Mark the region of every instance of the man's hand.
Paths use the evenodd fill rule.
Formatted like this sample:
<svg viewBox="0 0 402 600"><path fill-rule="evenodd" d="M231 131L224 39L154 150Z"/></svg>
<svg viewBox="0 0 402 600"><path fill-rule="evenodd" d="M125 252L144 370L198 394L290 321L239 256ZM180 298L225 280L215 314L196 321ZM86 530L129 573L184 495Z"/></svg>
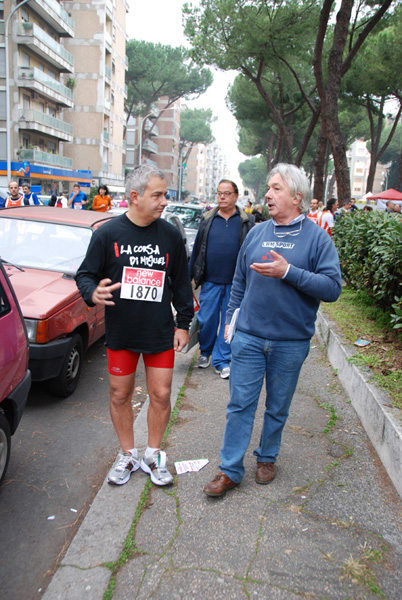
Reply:
<svg viewBox="0 0 402 600"><path fill-rule="evenodd" d="M180 352L188 343L190 338L189 339L189 334L187 330L180 329L176 329L174 336L174 338L173 347L176 352Z"/></svg>
<svg viewBox="0 0 402 600"><path fill-rule="evenodd" d="M230 325L231 324L227 324L225 325L224 336L225 341L228 337L228 333Z"/></svg>
<svg viewBox="0 0 402 600"><path fill-rule="evenodd" d="M288 267L288 262L279 254L273 250L269 254L271 258L267 262L261 263L254 263L250 265L251 269L264 276L276 278L282 278L285 274Z"/></svg>
<svg viewBox="0 0 402 600"><path fill-rule="evenodd" d="M107 278L100 281L98 285L94 291L92 297L92 302L95 304L105 305L109 306L113 306L116 304L111 300L112 296L112 292L120 288L122 283L118 282L111 285L111 280Z"/></svg>

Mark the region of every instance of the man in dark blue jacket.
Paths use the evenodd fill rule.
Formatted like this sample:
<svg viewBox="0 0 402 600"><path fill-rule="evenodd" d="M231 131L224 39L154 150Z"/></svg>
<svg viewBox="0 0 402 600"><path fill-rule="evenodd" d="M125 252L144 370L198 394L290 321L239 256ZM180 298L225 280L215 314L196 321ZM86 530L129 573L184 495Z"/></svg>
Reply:
<svg viewBox="0 0 402 600"><path fill-rule="evenodd" d="M230 345L224 341L224 332L226 311L230 295L232 282L239 250L248 232L254 224L254 218L246 213L236 205L238 197L238 188L234 182L225 179L220 181L216 195L218 206L204 214L195 242L190 262L190 277L194 280L196 288L201 284L201 290L199 298L200 308L197 314L200 328L199 334L201 355L198 362L198 367L207 368L211 363L211 359L216 372L224 379L230 378Z"/></svg>

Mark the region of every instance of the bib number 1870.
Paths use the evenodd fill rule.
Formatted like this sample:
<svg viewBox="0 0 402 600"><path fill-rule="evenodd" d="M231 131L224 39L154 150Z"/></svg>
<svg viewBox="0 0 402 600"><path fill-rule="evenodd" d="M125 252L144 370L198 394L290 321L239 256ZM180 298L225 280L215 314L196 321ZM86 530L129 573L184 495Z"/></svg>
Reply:
<svg viewBox="0 0 402 600"><path fill-rule="evenodd" d="M121 291L120 294L121 298L139 301L156 302L161 302L163 294L165 272L156 270L135 268L131 267L124 267L123 272Z"/></svg>

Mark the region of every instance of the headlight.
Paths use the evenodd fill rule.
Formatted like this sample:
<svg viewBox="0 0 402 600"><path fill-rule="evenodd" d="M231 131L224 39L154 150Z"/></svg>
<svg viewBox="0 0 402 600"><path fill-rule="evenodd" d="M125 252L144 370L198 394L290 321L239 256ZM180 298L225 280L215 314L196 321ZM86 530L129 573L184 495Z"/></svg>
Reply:
<svg viewBox="0 0 402 600"><path fill-rule="evenodd" d="M27 327L28 341L30 342L34 342L36 341L36 337L37 327L38 321L36 320L29 319L25 319L26 329Z"/></svg>
<svg viewBox="0 0 402 600"><path fill-rule="evenodd" d="M39 320L25 319L26 327L27 327L28 341L32 343L45 343L49 342L50 338L49 331L49 320Z"/></svg>

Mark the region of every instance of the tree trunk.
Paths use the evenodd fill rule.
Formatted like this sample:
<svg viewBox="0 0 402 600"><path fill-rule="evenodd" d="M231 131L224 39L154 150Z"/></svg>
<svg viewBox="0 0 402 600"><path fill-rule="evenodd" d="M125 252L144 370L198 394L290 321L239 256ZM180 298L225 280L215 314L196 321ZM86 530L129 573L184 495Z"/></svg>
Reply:
<svg viewBox="0 0 402 600"><path fill-rule="evenodd" d="M327 145L327 138L324 132L323 127L323 121L321 120L319 136L318 136L316 152L314 159L314 182L313 197L319 200L325 201L324 174L324 170L325 160Z"/></svg>

